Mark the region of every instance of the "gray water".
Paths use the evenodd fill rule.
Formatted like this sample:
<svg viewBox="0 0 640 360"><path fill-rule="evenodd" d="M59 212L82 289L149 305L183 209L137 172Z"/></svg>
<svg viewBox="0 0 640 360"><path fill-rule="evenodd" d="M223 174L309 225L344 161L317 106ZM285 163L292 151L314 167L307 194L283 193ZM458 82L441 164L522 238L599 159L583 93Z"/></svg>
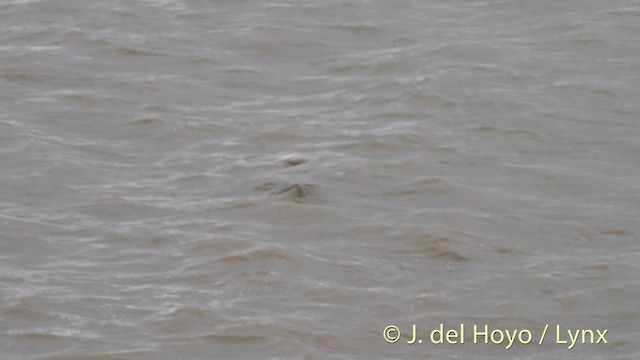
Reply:
<svg viewBox="0 0 640 360"><path fill-rule="evenodd" d="M634 0L367 1L363 0L296 1L206 0L127 1L7 0L0 5L0 359L91 359L639 359L640 351L640 4ZM473 344L473 324L493 329L528 330L534 336L530 344ZM556 339L556 326L571 330L607 330L606 342L579 344L570 350ZM441 324L446 329L466 325L465 344L432 344L427 334ZM382 331L391 324L403 332L398 343L386 343ZM411 345L411 324L416 324L424 343ZM544 325L551 325L544 344L537 344Z"/></svg>

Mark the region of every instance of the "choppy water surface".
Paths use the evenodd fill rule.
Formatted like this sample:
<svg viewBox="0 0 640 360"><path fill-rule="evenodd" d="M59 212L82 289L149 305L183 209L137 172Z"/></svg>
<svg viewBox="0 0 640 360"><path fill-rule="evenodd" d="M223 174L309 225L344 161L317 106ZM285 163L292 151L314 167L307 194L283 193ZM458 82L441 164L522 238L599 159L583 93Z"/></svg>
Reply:
<svg viewBox="0 0 640 360"><path fill-rule="evenodd" d="M640 350L640 5L634 0L434 1L331 0L327 1L44 1L12 0L0 4L0 358L6 359L639 359ZM529 346L473 345L468 331L466 345L407 345L413 323L426 332L439 326L487 324L492 328L527 329L536 337ZM545 323L572 329L608 329L608 344L567 346L549 342L536 346ZM405 331L398 344L386 344L381 333L391 323Z"/></svg>

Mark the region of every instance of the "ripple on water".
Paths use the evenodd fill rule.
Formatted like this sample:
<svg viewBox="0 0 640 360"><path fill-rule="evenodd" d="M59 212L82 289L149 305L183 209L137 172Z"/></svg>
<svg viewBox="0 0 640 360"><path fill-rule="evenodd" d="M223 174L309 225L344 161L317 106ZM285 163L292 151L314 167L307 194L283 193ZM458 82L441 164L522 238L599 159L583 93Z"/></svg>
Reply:
<svg viewBox="0 0 640 360"><path fill-rule="evenodd" d="M268 244L260 244L251 248L223 256L217 259L218 262L230 264L249 262L251 263L265 261L277 261L294 262L296 259L295 253L291 250L283 246Z"/></svg>
<svg viewBox="0 0 640 360"><path fill-rule="evenodd" d="M427 259L448 262L466 262L472 259L472 248L469 244L451 237L439 236L428 234L414 235L405 233L397 236L398 240L394 247L389 247L388 251L398 254L410 254L416 256L421 256Z"/></svg>
<svg viewBox="0 0 640 360"><path fill-rule="evenodd" d="M317 186L312 184L302 183L288 183L267 182L253 188L256 191L270 191L269 193L275 197L284 200L289 200L295 202L304 202L310 200L313 195L317 194Z"/></svg>

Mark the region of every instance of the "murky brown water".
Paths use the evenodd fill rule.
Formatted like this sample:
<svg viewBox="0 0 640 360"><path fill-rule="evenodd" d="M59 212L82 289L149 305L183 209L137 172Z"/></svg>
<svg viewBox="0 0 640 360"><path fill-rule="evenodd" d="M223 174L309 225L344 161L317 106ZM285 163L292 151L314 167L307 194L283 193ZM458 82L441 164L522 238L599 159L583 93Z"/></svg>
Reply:
<svg viewBox="0 0 640 360"><path fill-rule="evenodd" d="M640 7L636 0L496 1L240 1L173 0L119 1L13 0L0 5L0 359L103 359L639 359L640 353ZM473 345L472 325L532 332L529 345ZM607 344L557 344L556 324L564 330L606 330ZM432 344L427 335L443 322L445 331L465 323L465 344ZM398 325L402 339L391 345L381 335L387 325ZM423 344L411 344L411 324L417 324ZM537 345L545 325L550 325L548 339Z"/></svg>

